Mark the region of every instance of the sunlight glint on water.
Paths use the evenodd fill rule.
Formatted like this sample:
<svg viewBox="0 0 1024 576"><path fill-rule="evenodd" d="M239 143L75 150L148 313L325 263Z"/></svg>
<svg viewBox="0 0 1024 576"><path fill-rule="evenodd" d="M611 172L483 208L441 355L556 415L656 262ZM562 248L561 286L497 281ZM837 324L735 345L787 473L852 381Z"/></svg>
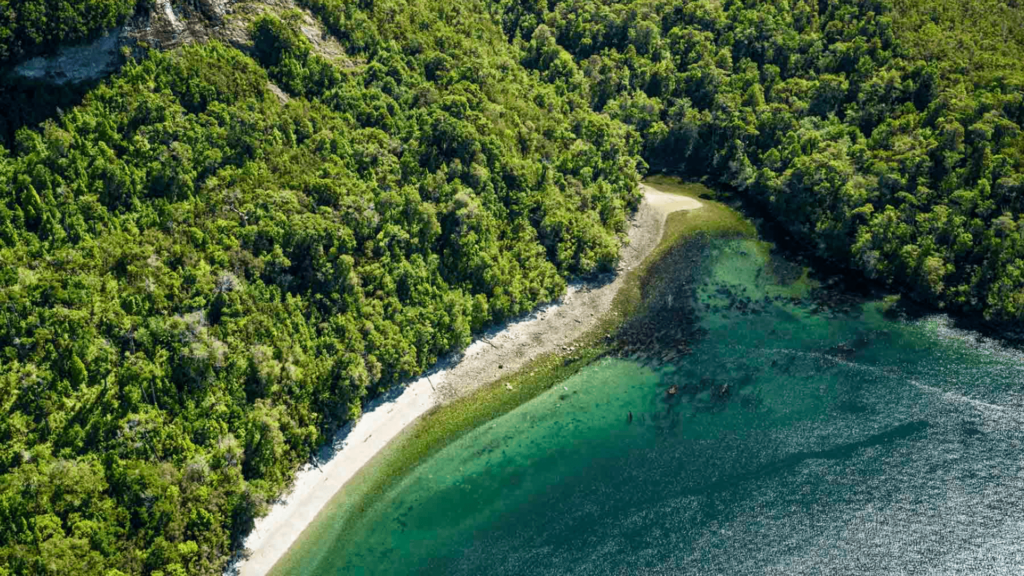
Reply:
<svg viewBox="0 0 1024 576"><path fill-rule="evenodd" d="M803 284L779 285L765 269L766 257L753 241L718 240L705 249L706 270L696 291L707 333L690 355L657 370L616 358L602 360L537 399L467 435L421 466L352 526L329 527L299 571L308 574L904 574L1024 574L1024 477L1021 448L1023 417L1021 355L951 328L942 317L901 324L884 318L879 303L868 303L848 314L819 313L790 299L801 294ZM668 399L666 388L704 380L732 391L724 401L707 392ZM745 295L755 302L771 301L759 314L741 314L730 308L723 291Z"/></svg>

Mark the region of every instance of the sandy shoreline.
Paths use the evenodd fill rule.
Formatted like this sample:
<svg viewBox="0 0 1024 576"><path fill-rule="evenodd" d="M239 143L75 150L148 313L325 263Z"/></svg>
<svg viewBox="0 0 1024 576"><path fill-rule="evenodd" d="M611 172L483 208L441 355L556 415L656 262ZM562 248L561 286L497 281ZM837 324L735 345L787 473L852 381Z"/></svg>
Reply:
<svg viewBox="0 0 1024 576"><path fill-rule="evenodd" d="M392 439L407 426L431 408L517 370L537 356L554 351L573 341L595 325L610 308L615 295L623 285L623 273L640 264L660 242L666 216L671 212L699 208L702 204L691 198L664 193L641 183L645 198L630 224L628 245L623 247L618 273L611 282L573 284L559 301L542 307L523 319L492 330L477 338L459 357L444 359L427 375L372 402L358 422L344 426L330 445L322 449L319 466L307 464L296 474L293 490L272 507L268 515L256 521L255 528L244 542L251 555L235 564L226 573L241 576L264 575L281 559L303 531L342 486Z"/></svg>

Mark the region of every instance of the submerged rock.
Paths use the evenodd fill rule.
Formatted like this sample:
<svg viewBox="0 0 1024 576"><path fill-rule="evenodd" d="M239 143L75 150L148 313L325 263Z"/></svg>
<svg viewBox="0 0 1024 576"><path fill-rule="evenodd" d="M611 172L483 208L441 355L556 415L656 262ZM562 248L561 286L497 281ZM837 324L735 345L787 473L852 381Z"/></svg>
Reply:
<svg viewBox="0 0 1024 576"><path fill-rule="evenodd" d="M727 384L723 384L722 386L717 388L713 390L712 395L713 399L721 401L729 398L732 394L731 387Z"/></svg>

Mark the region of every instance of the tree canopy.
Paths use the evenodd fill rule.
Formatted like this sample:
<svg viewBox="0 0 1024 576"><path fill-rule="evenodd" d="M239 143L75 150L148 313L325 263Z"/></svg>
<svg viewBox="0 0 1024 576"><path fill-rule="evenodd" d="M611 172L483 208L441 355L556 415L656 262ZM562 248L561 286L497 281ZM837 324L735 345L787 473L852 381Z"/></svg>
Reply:
<svg viewBox="0 0 1024 576"><path fill-rule="evenodd" d="M218 574L262 510L287 486L296 468L341 424L359 416L364 399L425 370L443 354L463 348L476 329L517 316L562 294L568 277L613 269L629 213L638 204L639 139L634 130L564 98L526 71L487 14L438 10L417 23L380 24L372 42L351 45L358 66L345 68L314 53L291 15L262 17L253 24L253 57L216 43L151 54L88 93L83 102L35 128L18 130L11 151L0 153L0 316L0 574ZM482 37L467 40L459 30L472 22Z"/></svg>
<svg viewBox="0 0 1024 576"><path fill-rule="evenodd" d="M215 42L147 55L81 96L76 92L0 98L13 103L0 133L0 261L0 574L218 574L268 503L283 492L297 467L341 424L359 416L365 399L425 370L441 355L465 347L474 331L521 314L563 293L567 278L613 269L630 212L638 205L637 177L649 168L708 179L757 201L811 251L928 302L1017 328L1024 317L1024 134L1024 47L1016 0L695 0L448 0L299 0L341 43L349 57L335 61L315 51L296 12L268 13L253 22L248 54ZM99 33L125 18L136 5L90 1L86 7L14 1L0 6L0 64Z"/></svg>
<svg viewBox="0 0 1024 576"><path fill-rule="evenodd" d="M59 46L93 39L124 22L139 7L148 4L134 0L4 0L0 5L0 70L9 64L21 59L53 51Z"/></svg>
<svg viewBox="0 0 1024 576"><path fill-rule="evenodd" d="M1018 327L1024 316L1024 249L1020 233L1024 171L1024 85L1022 13L1015 0L778 1L566 0L538 3L504 0L501 17L505 34L524 51L523 63L567 93L581 94L593 108L637 128L643 137L643 157L653 168L697 177L706 176L763 204L797 239L822 256L882 280L924 302Z"/></svg>

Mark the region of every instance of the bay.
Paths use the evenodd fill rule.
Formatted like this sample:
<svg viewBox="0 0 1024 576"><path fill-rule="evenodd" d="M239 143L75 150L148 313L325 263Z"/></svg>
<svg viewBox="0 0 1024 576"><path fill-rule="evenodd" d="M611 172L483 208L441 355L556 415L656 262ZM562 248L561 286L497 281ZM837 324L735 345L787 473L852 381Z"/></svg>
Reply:
<svg viewBox="0 0 1024 576"><path fill-rule="evenodd" d="M695 310L702 334L689 353L666 363L642 364L623 358L603 358L530 402L468 434L431 457L348 524L324 527L289 565L292 572L308 574L1018 574L1024 571L1024 463L1020 446L1024 427L1024 360L1019 353L972 333L956 330L941 314L905 321L886 317L884 303L851 297L834 306L815 301L805 275L754 240L714 239L690 247L701 252L694 282L676 296Z"/></svg>

